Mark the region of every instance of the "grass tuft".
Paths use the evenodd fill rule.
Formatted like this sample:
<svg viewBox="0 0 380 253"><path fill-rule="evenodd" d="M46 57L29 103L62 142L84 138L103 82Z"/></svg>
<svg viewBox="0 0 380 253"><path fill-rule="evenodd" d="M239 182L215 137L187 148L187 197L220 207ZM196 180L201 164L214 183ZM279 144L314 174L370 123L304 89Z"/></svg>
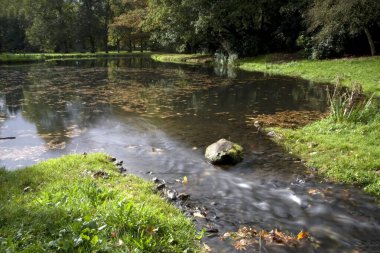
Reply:
<svg viewBox="0 0 380 253"><path fill-rule="evenodd" d="M333 92L328 91L328 95L331 115L330 114L331 119L335 122L345 122L360 123L358 122L367 123L375 119L378 112L378 108L374 105L373 100L373 96L369 97L369 98L364 95L362 87L360 84L354 83L350 89L344 89L338 82L334 88Z"/></svg>

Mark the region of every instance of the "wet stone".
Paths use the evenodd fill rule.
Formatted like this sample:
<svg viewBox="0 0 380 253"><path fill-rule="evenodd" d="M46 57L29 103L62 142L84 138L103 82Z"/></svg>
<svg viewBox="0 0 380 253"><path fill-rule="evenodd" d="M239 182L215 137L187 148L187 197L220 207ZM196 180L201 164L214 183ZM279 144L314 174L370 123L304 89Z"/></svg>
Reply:
<svg viewBox="0 0 380 253"><path fill-rule="evenodd" d="M120 161L115 161L115 165L118 166L122 166L123 162L122 160Z"/></svg>
<svg viewBox="0 0 380 253"><path fill-rule="evenodd" d="M114 157L110 157L109 160L111 162L115 162L117 159Z"/></svg>
<svg viewBox="0 0 380 253"><path fill-rule="evenodd" d="M184 201L188 199L189 199L190 195L186 193L181 193L177 196L178 198L179 199Z"/></svg>
<svg viewBox="0 0 380 253"><path fill-rule="evenodd" d="M123 166L119 166L118 169L118 170L120 173L124 173L128 170L123 167Z"/></svg>
<svg viewBox="0 0 380 253"><path fill-rule="evenodd" d="M165 185L167 184L163 183L156 186L157 191L158 190L161 190L165 188L167 186Z"/></svg>
<svg viewBox="0 0 380 253"><path fill-rule="evenodd" d="M176 200L178 195L178 193L174 190L168 190L166 193L168 199L171 200Z"/></svg>

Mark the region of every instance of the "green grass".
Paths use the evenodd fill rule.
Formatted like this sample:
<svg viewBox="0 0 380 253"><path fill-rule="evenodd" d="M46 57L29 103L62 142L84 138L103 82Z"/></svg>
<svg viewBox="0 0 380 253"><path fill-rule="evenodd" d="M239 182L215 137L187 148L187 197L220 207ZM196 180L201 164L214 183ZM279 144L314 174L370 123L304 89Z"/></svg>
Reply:
<svg viewBox="0 0 380 253"><path fill-rule="evenodd" d="M368 94L374 93L377 97L380 95L380 56L372 57L350 58L327 60L307 60L287 59L286 55L281 60L281 55L277 54L272 54L253 58L242 59L238 61L238 67L244 70L264 72L272 74L284 75L298 77L317 82L334 83L339 79L342 84L349 87L354 82L360 83L363 87L364 91Z"/></svg>
<svg viewBox="0 0 380 253"><path fill-rule="evenodd" d="M206 64L214 62L212 56L208 55L198 54L177 54L157 53L153 53L151 56L152 59L156 61L163 62L181 63L190 64Z"/></svg>
<svg viewBox="0 0 380 253"><path fill-rule="evenodd" d="M185 252L195 252L199 249L195 241L196 235L193 223L182 215L179 210L162 199L152 191L153 184L132 175L123 176L118 173L114 165L108 161L108 156L101 154L73 155L47 161L22 170L12 171L0 170L0 252ZM109 177L94 176L97 171L105 171Z"/></svg>
<svg viewBox="0 0 380 253"><path fill-rule="evenodd" d="M276 128L275 131L281 134L284 138L278 139L279 143L285 146L288 151L297 156L301 157L307 161L308 166L318 168L320 173L335 181L356 185L361 187L368 193L375 196L380 200L380 119L378 118L366 124L362 123L336 122L329 118L311 124L300 129L291 130L293 129Z"/></svg>
<svg viewBox="0 0 380 253"><path fill-rule="evenodd" d="M4 53L0 54L0 64L9 63L22 63L33 62L53 60L66 59L89 59L96 58L115 57L132 56L145 55L149 56L151 52L129 52L123 51L119 52L115 51L111 51L108 53L103 52L89 53L24 53L26 54L18 53L20 54Z"/></svg>

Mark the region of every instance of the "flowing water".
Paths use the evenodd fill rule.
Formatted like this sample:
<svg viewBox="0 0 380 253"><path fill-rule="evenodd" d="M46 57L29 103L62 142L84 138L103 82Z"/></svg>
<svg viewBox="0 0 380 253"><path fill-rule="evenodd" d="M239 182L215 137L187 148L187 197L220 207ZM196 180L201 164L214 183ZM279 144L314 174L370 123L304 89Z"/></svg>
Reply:
<svg viewBox="0 0 380 253"><path fill-rule="evenodd" d="M215 68L206 68L155 63L145 58L72 61L59 61L37 64L0 67L0 137L16 137L16 139L0 140L0 165L10 170L17 169L50 158L72 153L95 152L105 152L124 161L124 166L130 172L148 179L158 177L179 191L189 193L193 202L205 207L208 213L206 221L219 230L219 235L246 225L268 230L275 228L296 233L303 229L309 232L315 240L314 244L302 248L270 247L261 249L270 252L379 252L380 208L370 198L356 189L346 186L330 184L313 177L300 160L287 154L252 125L256 118L265 115L306 115L326 112L326 91L324 85L316 85L302 80ZM244 161L232 167L216 167L206 162L203 155L206 146L221 138L227 138L242 145L245 149ZM216 252L230 252L234 250L231 244L216 237L206 237L205 241ZM178 183L185 175L189 179L187 184ZM250 252L258 250L251 247Z"/></svg>

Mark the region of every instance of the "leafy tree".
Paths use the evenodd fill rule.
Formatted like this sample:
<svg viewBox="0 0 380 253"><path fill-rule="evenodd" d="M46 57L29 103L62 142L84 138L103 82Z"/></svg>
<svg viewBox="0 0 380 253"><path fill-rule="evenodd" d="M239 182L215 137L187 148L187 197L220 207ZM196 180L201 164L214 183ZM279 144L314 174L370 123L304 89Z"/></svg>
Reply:
<svg viewBox="0 0 380 253"><path fill-rule="evenodd" d="M27 24L23 11L23 5L21 1L0 0L0 51L21 51L30 48L25 35L25 28Z"/></svg>
<svg viewBox="0 0 380 253"><path fill-rule="evenodd" d="M377 54L370 30L379 25L380 15L380 1L376 0L314 0L312 6L307 12L308 31L315 34L313 38L315 44L323 44L334 47L336 48L332 50L338 51L340 46L343 51L343 45L347 37L355 37L365 32L372 55Z"/></svg>
<svg viewBox="0 0 380 253"><path fill-rule="evenodd" d="M121 2L123 5L121 8L122 10L118 16L115 16L111 25L110 35L112 43L118 47L119 49L121 44L128 47L129 51L132 51L134 42L137 41L140 43L140 48L142 52L144 45L144 40L147 40L149 38L149 34L143 31L142 27L147 13L147 2L143 0L125 0Z"/></svg>
<svg viewBox="0 0 380 253"><path fill-rule="evenodd" d="M42 0L34 1L29 1L27 7L28 19L31 25L26 31L27 36L30 43L44 51L58 51L69 52L72 48L74 40L73 32L75 19L74 6L74 1L62 0L51 1L47 0Z"/></svg>

